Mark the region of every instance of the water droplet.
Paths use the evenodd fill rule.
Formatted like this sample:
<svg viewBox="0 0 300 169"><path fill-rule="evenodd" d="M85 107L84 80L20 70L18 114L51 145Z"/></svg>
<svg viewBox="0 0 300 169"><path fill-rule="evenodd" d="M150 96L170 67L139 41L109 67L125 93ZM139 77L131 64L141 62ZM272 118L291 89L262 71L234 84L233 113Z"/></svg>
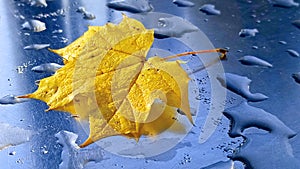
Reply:
<svg viewBox="0 0 300 169"><path fill-rule="evenodd" d="M46 0L32 0L30 4L31 6L42 7L47 7L47 4Z"/></svg>
<svg viewBox="0 0 300 169"><path fill-rule="evenodd" d="M288 44L287 43L286 41L280 41L277 43L284 45Z"/></svg>
<svg viewBox="0 0 300 169"><path fill-rule="evenodd" d="M88 20L92 20L96 18L97 17L93 14L87 11L86 10L85 8L81 6L82 7L78 7L76 11L77 12L82 14L84 19Z"/></svg>
<svg viewBox="0 0 300 169"><path fill-rule="evenodd" d="M258 46L252 46L252 49L258 49Z"/></svg>
<svg viewBox="0 0 300 169"><path fill-rule="evenodd" d="M159 28L164 27L168 26L167 25L167 24L163 18L160 18L158 21L158 26Z"/></svg>
<svg viewBox="0 0 300 169"><path fill-rule="evenodd" d="M292 168L300 168L300 162L294 158L293 151L289 142L289 139L295 136L297 132L295 132L288 127L274 115L265 111L262 109L248 105L248 102L244 102L239 105L225 110L224 115L232 121L230 136L235 137L243 136L246 140L242 145L229 156L233 160L239 160L245 162L247 166L251 166L253 168L274 168L269 166L271 165L280 168L286 168L286 166L292 166ZM250 133L244 132L246 128L250 128L253 127L267 131L266 133L258 132L254 132ZM277 160L279 156L282 160ZM263 160L261 159L264 157L268 157Z"/></svg>
<svg viewBox="0 0 300 169"><path fill-rule="evenodd" d="M274 6L278 7L289 8L294 7L298 7L299 5L300 4L293 1L295 0L270 0L270 1Z"/></svg>
<svg viewBox="0 0 300 169"><path fill-rule="evenodd" d="M247 55L242 57L238 60L243 64L245 65L256 66L271 67L273 67L272 64L271 64L266 61L261 59L254 56Z"/></svg>
<svg viewBox="0 0 300 169"><path fill-rule="evenodd" d="M300 84L300 72L299 72L292 74L292 76L296 82Z"/></svg>
<svg viewBox="0 0 300 169"><path fill-rule="evenodd" d="M295 132L289 128L281 121L275 116L270 113L267 112L262 109L255 107L251 106L246 102L241 103L241 104L231 108L229 108L224 111L224 115L230 119L232 120L233 125L231 125L230 136L232 137L236 137L241 136L244 134L242 132L247 128L254 127L258 128L263 129L272 133L275 133L280 135L284 135L290 138L294 136L295 136Z"/></svg>
<svg viewBox="0 0 300 169"><path fill-rule="evenodd" d="M65 43L66 43L70 40L64 37L61 37L61 38L60 42Z"/></svg>
<svg viewBox="0 0 300 169"><path fill-rule="evenodd" d="M34 32L40 32L46 30L46 26L45 23L38 20L33 20L35 19L28 21L27 21L22 24L22 29L25 29L30 30Z"/></svg>
<svg viewBox="0 0 300 169"><path fill-rule="evenodd" d="M192 7L196 5L192 2L187 0L173 0L173 3L177 5L179 7Z"/></svg>
<svg viewBox="0 0 300 169"><path fill-rule="evenodd" d="M26 46L23 48L26 50L38 50L46 48L50 46L50 44L34 44Z"/></svg>
<svg viewBox="0 0 300 169"><path fill-rule="evenodd" d="M63 65L60 65L56 63L46 63L44 64L43 64L33 67L31 70L38 73L54 73L59 69L63 67Z"/></svg>
<svg viewBox="0 0 300 169"><path fill-rule="evenodd" d="M205 4L199 8L200 11L208 15L220 15L221 13L221 11L216 9L215 10L215 5L211 4Z"/></svg>
<svg viewBox="0 0 300 169"><path fill-rule="evenodd" d="M196 99L197 100L201 100L201 96L200 95L196 96L195 100Z"/></svg>
<svg viewBox="0 0 300 169"><path fill-rule="evenodd" d="M292 22L292 26L293 25L298 28L300 29L300 20L295 20Z"/></svg>
<svg viewBox="0 0 300 169"><path fill-rule="evenodd" d="M158 23L156 28L154 28L155 33L155 37L158 38L178 37L180 37L187 33L198 31L198 28L190 24L189 24L183 19L176 17L171 17L167 18L160 18L158 19Z"/></svg>
<svg viewBox="0 0 300 169"><path fill-rule="evenodd" d="M241 29L240 33L239 31L239 36L242 37L253 37L257 34L256 33L260 32L256 29Z"/></svg>
<svg viewBox="0 0 300 169"><path fill-rule="evenodd" d="M289 53L288 54L294 57L300 57L299 53L296 51L292 49L289 49L285 51Z"/></svg>
<svg viewBox="0 0 300 169"><path fill-rule="evenodd" d="M96 18L97 17L93 14L89 12L85 12L83 15L83 18L87 20L92 20Z"/></svg>
<svg viewBox="0 0 300 169"><path fill-rule="evenodd" d="M63 149L61 155L62 162L60 164L60 168L75 168L73 169L81 168L88 162L90 161L99 162L103 159L102 150L100 147L92 148L94 149L79 148L79 146L75 143L76 139L77 141L78 135L68 131L60 131L59 133L55 134L55 137L58 138L58 143L62 145Z"/></svg>
<svg viewBox="0 0 300 169"><path fill-rule="evenodd" d="M51 32L54 34L59 33L63 33L63 30L62 29L58 29Z"/></svg>
<svg viewBox="0 0 300 169"><path fill-rule="evenodd" d="M84 14L86 11L84 7L82 6L81 6L77 8L76 11L76 12Z"/></svg>
<svg viewBox="0 0 300 169"><path fill-rule="evenodd" d="M254 94L250 92L249 87L251 80L248 78L247 77L234 74L230 73L225 73L225 80L223 77L219 76L218 75L217 79L221 84L222 86L227 88L229 90L243 97L249 101L255 102L262 101L268 99L268 97L260 93L256 93Z"/></svg>
<svg viewBox="0 0 300 169"><path fill-rule="evenodd" d="M13 156L16 155L16 151L13 151L9 152L9 155Z"/></svg>
<svg viewBox="0 0 300 169"><path fill-rule="evenodd" d="M16 163L21 164L23 164L24 163L22 159L18 159L16 162Z"/></svg>
<svg viewBox="0 0 300 169"><path fill-rule="evenodd" d="M126 11L134 13L150 12L153 8L151 4L146 0L112 0L106 4L107 6L108 7L117 10Z"/></svg>
<svg viewBox="0 0 300 169"><path fill-rule="evenodd" d="M38 19L45 18L56 17L61 16L65 16L65 9L59 9L53 12L47 13L41 13L34 16L32 17ZM54 20L56 20L56 18L51 19Z"/></svg>

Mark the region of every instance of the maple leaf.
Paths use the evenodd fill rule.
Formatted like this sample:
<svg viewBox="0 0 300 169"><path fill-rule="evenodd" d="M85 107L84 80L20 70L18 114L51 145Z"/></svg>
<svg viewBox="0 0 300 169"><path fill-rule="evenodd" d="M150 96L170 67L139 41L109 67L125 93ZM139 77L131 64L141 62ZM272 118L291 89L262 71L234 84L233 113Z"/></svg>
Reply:
<svg viewBox="0 0 300 169"><path fill-rule="evenodd" d="M158 57L152 57L146 61L146 55L152 44L154 39L154 31L146 29L139 21L129 18L124 15L122 21L117 25L108 23L104 26L90 26L87 32L72 43L64 48L51 51L63 57L65 65L61 68L52 76L45 78L40 81L38 89L33 93L19 97L38 99L46 102L50 110L55 110L68 112L82 119L89 120L90 128L89 136L85 142L79 146L84 147L98 140L109 136L118 135L123 135L132 138L139 139L141 135L147 135L154 136L164 131L172 126L176 122L177 108L181 109L185 114L191 123L193 124L188 97L188 86L189 78L186 72L182 68L179 61L167 61L166 59Z"/></svg>

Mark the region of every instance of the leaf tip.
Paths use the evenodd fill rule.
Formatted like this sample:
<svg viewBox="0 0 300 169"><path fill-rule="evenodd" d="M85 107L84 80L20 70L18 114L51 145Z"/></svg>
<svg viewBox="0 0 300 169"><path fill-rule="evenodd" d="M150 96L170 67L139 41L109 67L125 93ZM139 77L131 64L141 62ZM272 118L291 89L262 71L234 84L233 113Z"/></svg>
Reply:
<svg viewBox="0 0 300 169"><path fill-rule="evenodd" d="M128 18L126 14L122 12L122 15L123 19Z"/></svg>
<svg viewBox="0 0 300 169"><path fill-rule="evenodd" d="M83 148L95 142L89 137L85 142L78 146L81 148Z"/></svg>

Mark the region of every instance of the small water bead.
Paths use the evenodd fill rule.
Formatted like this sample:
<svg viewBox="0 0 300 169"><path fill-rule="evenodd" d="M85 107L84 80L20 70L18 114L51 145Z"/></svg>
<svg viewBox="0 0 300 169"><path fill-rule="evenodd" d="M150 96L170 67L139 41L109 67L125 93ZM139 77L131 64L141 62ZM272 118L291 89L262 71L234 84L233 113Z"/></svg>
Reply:
<svg viewBox="0 0 300 169"><path fill-rule="evenodd" d="M269 68L273 67L273 65L266 61L261 59L254 56L247 55L242 57L239 60L241 63L245 65L256 66L269 67Z"/></svg>
<svg viewBox="0 0 300 169"><path fill-rule="evenodd" d="M43 64L33 67L31 70L38 73L54 73L59 69L63 67L63 65L60 65L56 63L46 63L44 64Z"/></svg>
<svg viewBox="0 0 300 169"><path fill-rule="evenodd" d="M50 44L34 44L26 46L22 49L29 50L38 50L46 48L50 46Z"/></svg>
<svg viewBox="0 0 300 169"><path fill-rule="evenodd" d="M299 5L299 3L297 3L293 0L272 0L268 2L271 2L274 6L278 7L289 8L294 7L298 7Z"/></svg>
<svg viewBox="0 0 300 169"><path fill-rule="evenodd" d="M292 75L292 76L295 81L296 82L300 84L300 72L298 72L293 74Z"/></svg>
<svg viewBox="0 0 300 169"><path fill-rule="evenodd" d="M177 5L179 7L192 7L196 5L192 2L187 0L173 0L173 3Z"/></svg>
<svg viewBox="0 0 300 169"><path fill-rule="evenodd" d="M291 56L296 57L300 57L300 54L296 51L292 49L289 49L285 51Z"/></svg>
<svg viewBox="0 0 300 169"><path fill-rule="evenodd" d="M200 11L208 15L220 15L221 13L221 11L216 9L215 6L216 5L210 4L205 4L199 8Z"/></svg>
<svg viewBox="0 0 300 169"><path fill-rule="evenodd" d="M240 33L239 31L239 36L242 37L253 37L258 33L260 32L255 28L253 29L241 29Z"/></svg>
<svg viewBox="0 0 300 169"><path fill-rule="evenodd" d="M153 8L151 4L150 4L148 0L116 0L112 0L106 4L107 6L108 7L117 10L126 11L134 13L150 12Z"/></svg>
<svg viewBox="0 0 300 169"><path fill-rule="evenodd" d="M292 22L292 26L293 25L298 28L300 29L300 20L295 20Z"/></svg>
<svg viewBox="0 0 300 169"><path fill-rule="evenodd" d="M46 30L46 25L45 23L38 20L32 19L34 20L31 20L27 21L22 24L22 29L30 30L34 32L40 32Z"/></svg>

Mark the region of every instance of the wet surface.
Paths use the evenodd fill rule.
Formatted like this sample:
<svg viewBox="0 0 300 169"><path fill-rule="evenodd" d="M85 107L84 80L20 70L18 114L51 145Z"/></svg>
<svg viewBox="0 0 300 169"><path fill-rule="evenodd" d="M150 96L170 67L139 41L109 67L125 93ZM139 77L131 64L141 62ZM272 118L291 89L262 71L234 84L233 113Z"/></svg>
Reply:
<svg viewBox="0 0 300 169"><path fill-rule="evenodd" d="M226 1L208 0L202 1L190 0L195 6L181 7L171 1L162 2L158 0L142 1L138 3L134 0L126 1L94 1L90 0L82 1L9 0L0 2L0 25L1 35L0 48L1 56L0 96L2 103L10 103L0 105L0 124L1 130L0 144L7 148L0 150L0 160L1 168L23 169L27 168L48 169L55 169L67 167L80 168L196 168L229 168L233 165L244 168L238 161L244 162L248 168L261 169L296 169L300 167L300 139L298 133L300 129L299 95L300 91L299 59L297 54L300 50L299 45L300 34L299 25L300 13L298 0L278 0ZM229 77L226 82L226 74L220 71L215 72L234 93L226 89L217 79L208 75L212 70L201 68L215 60L202 60L198 57L210 58L210 54L183 57L188 63L188 69L198 87L193 90L193 98L199 102L199 108L194 104L194 109L198 110L195 117L195 124L184 138L179 139L172 137L157 140L156 149L161 145L176 143L174 147L158 155L145 158L143 152L151 152L151 144L135 144L134 140L116 137L102 140L84 149L78 149L78 144L87 138L86 125L80 124L70 114L54 111L45 112L47 105L40 101L32 100L10 105L16 101L15 96L31 93L37 89L35 82L45 77L52 75L54 71L39 73L30 70L47 62L63 65L62 59L46 49L37 50L33 44L48 44L54 49L64 47L84 33L89 25L99 25L120 20L122 13L143 19L135 13L146 12L143 23L157 29L152 54L163 55L158 48L174 54L190 51L216 47L229 48L228 59L221 62L225 72L248 78L240 86L246 89L251 78L250 91L254 93L261 93L269 99L259 99L254 102L246 103L250 95L240 93L239 83L234 80L246 79ZM226 100L218 99L212 94L215 88L227 91ZM215 9L206 14L198 10L206 4L215 5ZM201 143L198 138L209 129L213 129L205 140ZM244 36L238 34L244 29L258 29ZM169 15L158 14L154 15L146 14L150 11L168 13ZM207 37L200 36L193 26L198 27ZM180 25L183 21L190 22L187 27ZM84 11L80 13L75 11L80 7L84 7ZM256 58L243 58L243 65L240 59L246 56L256 56ZM122 149L117 150L116 143L120 143ZM211 110L218 110L216 114L210 115ZM176 19L175 15L184 18L184 20ZM127 142L132 147L125 147ZM271 63L273 67L269 65L263 61ZM10 138L8 142L2 138ZM211 43L205 43L208 38ZM174 27L169 29L168 24Z"/></svg>

